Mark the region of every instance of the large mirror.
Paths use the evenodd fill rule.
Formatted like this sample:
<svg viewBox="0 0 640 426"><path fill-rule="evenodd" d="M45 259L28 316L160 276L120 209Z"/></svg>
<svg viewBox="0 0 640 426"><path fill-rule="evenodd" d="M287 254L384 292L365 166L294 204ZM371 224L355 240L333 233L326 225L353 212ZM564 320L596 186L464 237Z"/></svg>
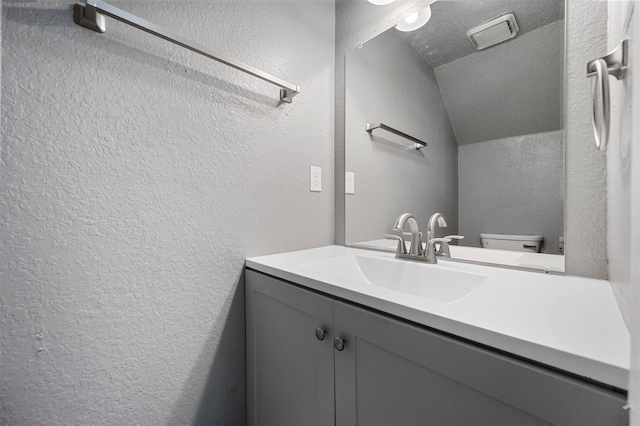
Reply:
<svg viewBox="0 0 640 426"><path fill-rule="evenodd" d="M411 212L424 230L432 213L441 212L449 226L437 231L437 236L456 234L465 236L458 245L482 249L481 234L541 237L538 257L546 259L540 264L552 270L563 270L564 198L563 94L565 33L563 0L501 0L479 1L441 0L431 4L431 18L422 28L409 32L402 32L393 27L346 55L345 122L345 155L347 176L345 234L347 245L394 248L394 241L385 242L384 237L400 213ZM515 37L481 50L476 49L466 33L470 30L505 14L513 14L518 30ZM382 128L366 131L367 122L372 125L380 123L427 143L426 147L417 150L413 141ZM536 264L529 257L523 266ZM492 37L487 32L477 37Z"/></svg>

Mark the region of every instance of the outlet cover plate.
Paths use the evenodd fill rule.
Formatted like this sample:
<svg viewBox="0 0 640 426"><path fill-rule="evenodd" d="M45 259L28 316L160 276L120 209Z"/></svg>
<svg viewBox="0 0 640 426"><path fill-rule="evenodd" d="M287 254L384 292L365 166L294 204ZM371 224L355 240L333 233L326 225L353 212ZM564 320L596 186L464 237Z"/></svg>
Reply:
<svg viewBox="0 0 640 426"><path fill-rule="evenodd" d="M355 194L355 176L354 172L346 172L345 175L345 193L348 194Z"/></svg>
<svg viewBox="0 0 640 426"><path fill-rule="evenodd" d="M321 192L321 167L314 166L310 166L310 191L315 192Z"/></svg>

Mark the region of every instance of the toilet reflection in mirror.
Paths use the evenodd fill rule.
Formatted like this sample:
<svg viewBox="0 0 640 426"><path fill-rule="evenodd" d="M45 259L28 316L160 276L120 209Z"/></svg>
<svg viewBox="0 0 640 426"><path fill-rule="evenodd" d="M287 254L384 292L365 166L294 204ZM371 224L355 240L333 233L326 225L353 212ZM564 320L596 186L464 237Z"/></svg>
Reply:
<svg viewBox="0 0 640 426"><path fill-rule="evenodd" d="M458 246L514 251L515 245L522 245L522 255L554 256L552 270L563 270L562 250L564 230L564 139L563 121L564 101L565 4L563 0L498 0L478 2L441 0L431 4L432 15L426 26L411 32L401 32L392 27L348 54L346 60L345 115L346 171L354 173L357 184L353 194L346 194L346 244L395 248L394 242L382 240L400 214L410 212L424 229L432 213L441 212L448 222L448 228L439 230L438 237L448 234L464 235ZM478 50L466 32L508 14L518 32L500 42ZM413 143L399 135L381 130L369 133L365 129L366 123L382 123L427 143L426 147L416 151ZM493 240L484 244L480 234L494 234Z"/></svg>

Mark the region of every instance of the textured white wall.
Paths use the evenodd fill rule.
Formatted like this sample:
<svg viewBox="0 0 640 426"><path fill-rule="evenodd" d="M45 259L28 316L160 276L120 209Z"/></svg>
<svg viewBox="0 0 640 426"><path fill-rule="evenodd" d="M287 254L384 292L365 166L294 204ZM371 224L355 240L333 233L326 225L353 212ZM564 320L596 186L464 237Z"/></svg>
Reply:
<svg viewBox="0 0 640 426"><path fill-rule="evenodd" d="M101 35L73 24L69 1L3 2L2 149L2 212L0 226L2 246L2 410L0 424L241 424L245 423L243 262L245 257L331 244L333 232L333 99L335 6L332 0L288 1L115 1L115 5L223 53L302 86L293 104L278 105L278 88L107 18L108 33ZM308 192L308 165L323 167L323 193Z"/></svg>
<svg viewBox="0 0 640 426"><path fill-rule="evenodd" d="M346 242L359 242L383 238L399 215L409 211L415 216L421 228L426 229L429 217L436 212L442 212L448 223L447 234L457 234L458 200L457 145L433 69L395 29L390 29L347 55L346 72L347 89L346 94L346 170L355 173L356 188L355 194L346 196ZM382 122L428 143L427 147L416 150L413 142L383 130L375 130L371 135L364 130L366 122Z"/></svg>
<svg viewBox="0 0 640 426"><path fill-rule="evenodd" d="M632 340L631 367L629 400L631 407L631 425L640 425L640 325L640 270L637 266L640 250L640 233L638 232L640 219L640 127L637 120L640 97L637 87L634 99L632 91L640 76L637 66L640 53L640 44L633 37L634 28L636 38L640 33L636 27L640 22L637 15L640 9L636 2L609 2L609 19L608 40L609 50L615 49L622 38L631 37L630 55L630 71L621 82L610 77L612 106L611 114L612 120L610 143L607 150L608 216L608 232L607 237L609 257L609 278L631 335Z"/></svg>
<svg viewBox="0 0 640 426"><path fill-rule="evenodd" d="M580 0L567 0L566 68L565 149L566 200L565 205L565 269L567 274L606 279L608 274L606 238L607 233L606 210L606 155L594 149L591 121L591 82L585 76L585 65L587 61L607 53L607 2Z"/></svg>
<svg viewBox="0 0 640 426"><path fill-rule="evenodd" d="M629 324L631 313L630 249L631 237L629 231L631 227L631 157L633 117L631 107L631 91L634 75L630 72L622 81L610 78L611 100L612 98L610 142L607 151L608 232L607 236L609 259L609 278L626 322ZM609 7L609 23L608 52L616 48L622 38L631 36L629 25L632 10L629 4L622 2L612 2Z"/></svg>
<svg viewBox="0 0 640 426"><path fill-rule="evenodd" d="M531 234L544 236L543 252L559 254L558 237L563 235L564 218L563 211L564 206L563 191L564 180L563 131L556 131L463 145L458 147L459 231L465 238L460 245L482 247L479 233Z"/></svg>

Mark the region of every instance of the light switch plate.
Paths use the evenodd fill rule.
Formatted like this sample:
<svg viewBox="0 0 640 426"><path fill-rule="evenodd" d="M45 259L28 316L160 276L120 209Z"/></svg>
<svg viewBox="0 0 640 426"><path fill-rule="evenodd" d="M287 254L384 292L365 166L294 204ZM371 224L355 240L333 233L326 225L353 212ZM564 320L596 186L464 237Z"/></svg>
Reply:
<svg viewBox="0 0 640 426"><path fill-rule="evenodd" d="M321 167L314 166L310 166L310 191L315 192L321 192Z"/></svg>
<svg viewBox="0 0 640 426"><path fill-rule="evenodd" d="M345 193L348 194L355 194L355 176L354 172L346 172L345 175Z"/></svg>

